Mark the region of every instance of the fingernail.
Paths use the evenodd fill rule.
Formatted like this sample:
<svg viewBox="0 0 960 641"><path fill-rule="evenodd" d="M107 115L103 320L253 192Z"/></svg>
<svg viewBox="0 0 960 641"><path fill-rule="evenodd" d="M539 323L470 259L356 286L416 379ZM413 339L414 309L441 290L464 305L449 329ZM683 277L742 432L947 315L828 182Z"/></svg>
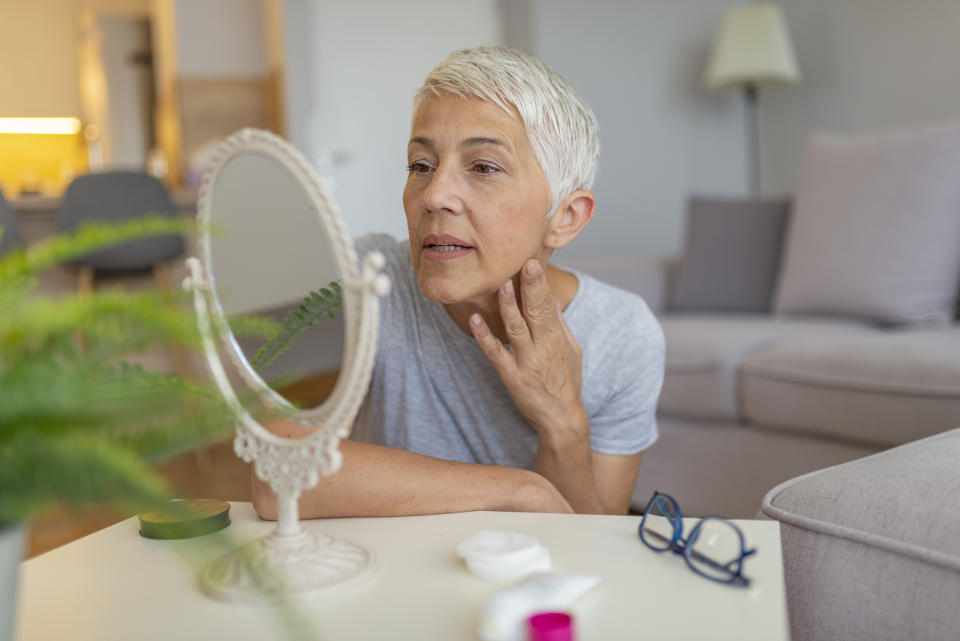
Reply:
<svg viewBox="0 0 960 641"><path fill-rule="evenodd" d="M479 313L474 313L470 318L470 324L474 326L474 327L478 327L482 326L482 319Z"/></svg>
<svg viewBox="0 0 960 641"><path fill-rule="evenodd" d="M511 279L505 282L503 286L503 293L508 296L514 296L514 287Z"/></svg>
<svg viewBox="0 0 960 641"><path fill-rule="evenodd" d="M541 271L541 266L539 262L540 261L532 260L526 264L525 268L525 272L527 276L532 278L538 276Z"/></svg>

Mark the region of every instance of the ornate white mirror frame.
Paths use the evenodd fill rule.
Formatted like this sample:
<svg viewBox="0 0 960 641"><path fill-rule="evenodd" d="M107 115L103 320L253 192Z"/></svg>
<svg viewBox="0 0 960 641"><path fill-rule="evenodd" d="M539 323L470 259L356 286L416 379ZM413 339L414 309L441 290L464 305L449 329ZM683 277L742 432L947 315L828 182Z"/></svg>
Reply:
<svg viewBox="0 0 960 641"><path fill-rule="evenodd" d="M236 424L235 451L245 462L252 462L257 476L270 484L277 496L277 526L271 534L227 555L203 569L200 582L211 595L226 600L252 600L267 594L327 591L370 575L374 565L374 554L356 543L305 532L299 523L298 500L301 493L341 467L340 440L346 438L369 383L375 355L379 316L379 297L389 292L389 281L381 272L385 258L375 251L366 256L361 270L357 264L357 255L338 210L322 182L305 159L293 146L270 132L246 128L229 137L218 148L200 189L197 218L201 228L200 257L186 260L190 273L183 286L193 292L206 363L211 375L233 413ZM269 386L246 359L229 327L216 289L210 239L214 193L220 173L235 157L257 153L283 167L304 191L326 233L332 258L341 280L345 329L345 344L342 367L331 395L317 408L298 409ZM312 430L308 435L294 440L278 436L265 429L243 406L227 375L213 336L218 336L232 366L267 409Z"/></svg>

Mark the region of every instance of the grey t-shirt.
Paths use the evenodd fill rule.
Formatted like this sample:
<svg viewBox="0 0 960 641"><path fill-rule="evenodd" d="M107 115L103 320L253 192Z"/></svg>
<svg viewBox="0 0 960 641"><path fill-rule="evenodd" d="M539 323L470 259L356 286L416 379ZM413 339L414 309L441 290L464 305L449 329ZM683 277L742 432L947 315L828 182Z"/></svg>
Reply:
<svg viewBox="0 0 960 641"><path fill-rule="evenodd" d="M390 294L381 301L381 321L375 365L368 394L358 414L351 438L455 461L533 468L537 450L537 436L508 395L499 375L470 334L463 333L440 303L424 299L412 267L408 240L399 241L385 234L369 234L355 241L361 257L374 248L386 256L385 272L393 282ZM664 372L664 337L657 321L642 298L568 269L579 279L579 289L563 314L583 352L582 395L590 421L592 451L605 454L630 455L648 448L658 437L655 412Z"/></svg>

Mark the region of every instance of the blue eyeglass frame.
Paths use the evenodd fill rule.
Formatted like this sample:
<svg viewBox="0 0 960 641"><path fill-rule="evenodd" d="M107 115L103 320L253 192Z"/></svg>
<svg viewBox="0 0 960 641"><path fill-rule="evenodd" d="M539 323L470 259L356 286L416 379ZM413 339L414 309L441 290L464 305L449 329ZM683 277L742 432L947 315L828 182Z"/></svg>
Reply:
<svg viewBox="0 0 960 641"><path fill-rule="evenodd" d="M725 518L713 515L702 518L694 527L687 538L683 539L683 517L677 501L667 494L655 491L645 510L638 529L638 536L647 547L657 552L671 551L683 556L689 568L698 575L716 582L745 588L750 585L751 580L742 574L743 561L757 552L756 548L747 550L744 535L738 526ZM695 551L693 547L701 532L702 526L711 520L725 522L735 531L739 539L740 549L740 556L727 564L722 565ZM657 532L645 529L645 524L651 509L655 505L659 506L664 518L670 518L673 531L672 539L668 540ZM694 561L704 564L730 575L728 579L722 579L705 573L698 569ZM669 547L661 548L656 547L647 540L645 534L650 535L670 545ZM669 515L666 501L672 506L672 519Z"/></svg>

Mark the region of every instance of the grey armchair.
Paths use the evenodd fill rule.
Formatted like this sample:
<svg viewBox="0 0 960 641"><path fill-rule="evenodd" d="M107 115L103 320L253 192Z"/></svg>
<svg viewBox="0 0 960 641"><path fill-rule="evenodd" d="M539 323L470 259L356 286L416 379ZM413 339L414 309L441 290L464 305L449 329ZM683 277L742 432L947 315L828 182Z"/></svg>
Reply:
<svg viewBox="0 0 960 641"><path fill-rule="evenodd" d="M80 176L72 181L62 199L57 222L57 233L72 231L85 222L118 222L142 216L149 213L176 216L177 210L165 186L156 178L140 172L104 172ZM158 264L183 254L185 247L182 237L172 235L147 238L89 254L73 261L74 265L91 268L95 273L127 273L152 270Z"/></svg>
<svg viewBox="0 0 960 641"><path fill-rule="evenodd" d="M22 244L22 240L16 220L13 212L5 198L2 191L0 191L0 227L3 227L3 234L0 238L0 255L1 255Z"/></svg>
<svg viewBox="0 0 960 641"><path fill-rule="evenodd" d="M175 217L179 214L167 189L159 180L145 173L116 171L89 174L78 177L71 182L62 199L58 214L57 233L69 232L88 222L118 222L153 214ZM88 254L73 260L70 264L78 269L78 288L81 293L94 289L96 275L124 275L152 271L157 286L165 291L172 288L168 261L184 254L186 245L180 235L162 235L134 241ZM192 374L188 358L182 347L174 346L174 364L179 374L186 377Z"/></svg>

